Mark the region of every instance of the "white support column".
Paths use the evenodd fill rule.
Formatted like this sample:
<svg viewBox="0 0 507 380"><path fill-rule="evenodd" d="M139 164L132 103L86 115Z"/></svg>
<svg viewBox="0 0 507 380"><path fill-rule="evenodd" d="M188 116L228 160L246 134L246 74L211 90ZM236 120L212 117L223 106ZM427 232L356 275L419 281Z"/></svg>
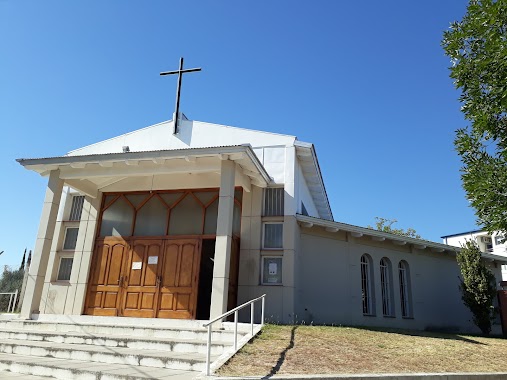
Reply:
<svg viewBox="0 0 507 380"><path fill-rule="evenodd" d="M294 146L286 147L285 159L284 196L284 214L283 237L283 246L284 250L283 255L282 273L283 291L283 322L288 323L296 323L296 312L297 262L298 235L298 227L295 215L298 209L298 191L297 160L296 151Z"/></svg>
<svg viewBox="0 0 507 380"><path fill-rule="evenodd" d="M210 313L210 319L217 317L227 311L231 250L234 201L235 169L235 161L225 160L221 162L221 177L219 197L215 252Z"/></svg>
<svg viewBox="0 0 507 380"><path fill-rule="evenodd" d="M64 182L59 176L59 170L54 170L50 172L37 238L27 281L25 295L21 310L20 318L25 319L29 319L33 311L39 310L42 292L55 228L59 205L61 197Z"/></svg>

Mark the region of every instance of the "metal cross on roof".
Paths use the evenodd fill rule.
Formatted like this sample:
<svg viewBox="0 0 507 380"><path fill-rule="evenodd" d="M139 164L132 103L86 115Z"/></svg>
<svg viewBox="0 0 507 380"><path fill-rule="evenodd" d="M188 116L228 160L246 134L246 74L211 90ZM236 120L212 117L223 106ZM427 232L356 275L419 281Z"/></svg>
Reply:
<svg viewBox="0 0 507 380"><path fill-rule="evenodd" d="M176 96L175 106L174 127L174 134L179 132L178 128L179 120L179 112L180 94L181 90L182 74L192 72L201 71L201 68L183 69L183 56L180 59L179 69L174 71L161 72L160 74L161 76L166 75L178 74L178 78Z"/></svg>

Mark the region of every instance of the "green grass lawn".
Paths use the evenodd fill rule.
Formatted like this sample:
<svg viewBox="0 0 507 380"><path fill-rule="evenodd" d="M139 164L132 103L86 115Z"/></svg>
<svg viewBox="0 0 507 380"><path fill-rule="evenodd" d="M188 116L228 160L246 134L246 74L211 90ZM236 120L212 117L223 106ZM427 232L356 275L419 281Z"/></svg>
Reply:
<svg viewBox="0 0 507 380"><path fill-rule="evenodd" d="M236 376L240 375L263 376L278 374L319 374L376 373L439 372L507 372L507 339L496 337L489 338L474 336L399 330L379 330L364 328L317 326L292 326L266 325L261 334L243 348L217 372L222 376Z"/></svg>

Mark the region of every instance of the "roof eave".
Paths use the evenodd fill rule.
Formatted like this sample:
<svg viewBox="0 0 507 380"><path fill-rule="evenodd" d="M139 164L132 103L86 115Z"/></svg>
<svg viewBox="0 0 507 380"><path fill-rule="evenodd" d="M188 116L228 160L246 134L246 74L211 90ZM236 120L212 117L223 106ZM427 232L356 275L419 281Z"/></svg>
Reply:
<svg viewBox="0 0 507 380"><path fill-rule="evenodd" d="M435 252L446 252L455 254L460 251L460 247L451 246L446 244L428 241L426 240L402 236L375 230L368 228L337 222L301 215L296 215L296 218L300 225L304 227L312 227L315 225L322 227L327 228L336 232L340 230L367 236L389 240L396 244L397 243L411 244L418 249L424 249L428 248ZM483 258L503 264L507 264L507 257L505 257L488 253L482 253Z"/></svg>
<svg viewBox="0 0 507 380"><path fill-rule="evenodd" d="M202 148L192 148L173 150L166 150L133 152L111 153L100 154L51 157L47 158L38 158L28 159L22 158L15 160L27 169L33 170L41 174L48 171L57 169L59 166L66 165L79 164L83 165L96 163L113 162L135 160L157 160L182 158L191 157L199 157L229 155L230 158L234 155L246 155L259 173L265 185L270 184L272 180L268 173L258 158L249 144L244 145Z"/></svg>
<svg viewBox="0 0 507 380"><path fill-rule="evenodd" d="M324 183L323 179L315 148L313 144L305 142L299 141L295 141L294 144L295 147L301 149L305 149L309 151L312 157L313 162L321 190L322 196L324 200L325 204L325 212L329 218L328 220L334 220L326 189Z"/></svg>

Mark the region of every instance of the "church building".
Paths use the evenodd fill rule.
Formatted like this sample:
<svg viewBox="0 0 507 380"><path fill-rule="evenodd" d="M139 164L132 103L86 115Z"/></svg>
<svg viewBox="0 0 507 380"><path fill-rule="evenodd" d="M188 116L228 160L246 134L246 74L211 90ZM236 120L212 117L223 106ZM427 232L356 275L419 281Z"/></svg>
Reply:
<svg viewBox="0 0 507 380"><path fill-rule="evenodd" d="M334 221L314 145L290 136L189 120L182 115L177 126L168 121L74 150L60 157L18 159L22 166L49 179L38 233L20 318L34 318L38 314L83 315L208 320L260 295L266 294L266 320L271 322L377 326L416 329L444 329L456 331L477 331L471 321L471 314L461 301L455 246L400 236ZM484 259L499 281L504 257L484 252Z"/></svg>

